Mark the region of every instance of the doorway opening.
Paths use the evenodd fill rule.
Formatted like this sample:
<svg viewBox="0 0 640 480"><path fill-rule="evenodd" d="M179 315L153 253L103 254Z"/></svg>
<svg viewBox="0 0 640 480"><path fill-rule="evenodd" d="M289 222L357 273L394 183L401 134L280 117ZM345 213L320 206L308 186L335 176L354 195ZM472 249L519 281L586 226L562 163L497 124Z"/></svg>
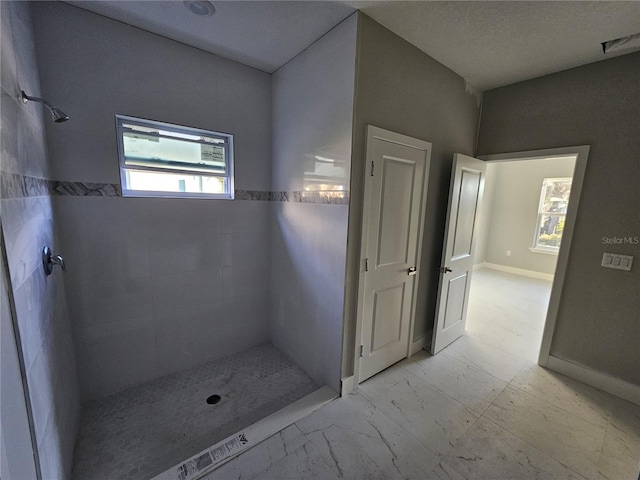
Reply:
<svg viewBox="0 0 640 480"><path fill-rule="evenodd" d="M547 366L581 192L589 146L580 146L486 156L478 159L455 154L443 255L438 305L431 350L433 355L462 336L470 338L465 323L476 302L469 303L473 276L486 284L475 288L480 302L475 318L494 319L503 317L503 325L492 324L481 326L471 323L471 331L487 333L493 329L495 336L489 339L504 351L510 337L524 341L528 346L516 345L513 351L542 366ZM524 292L526 280L539 282L528 290L539 292L530 297L515 295L517 280ZM464 188L465 172L473 172L479 176L472 189ZM525 317L520 333L514 320L518 312L531 316L528 321ZM455 249L459 237L466 239L463 250ZM472 273L482 267L493 272ZM497 286L510 284L514 292ZM463 286L454 289L456 282Z"/></svg>
<svg viewBox="0 0 640 480"><path fill-rule="evenodd" d="M474 264L468 307L466 329L467 336L535 364L538 358L551 291L564 230L577 155L494 162L487 163L484 194L478 210L477 242L475 247Z"/></svg>

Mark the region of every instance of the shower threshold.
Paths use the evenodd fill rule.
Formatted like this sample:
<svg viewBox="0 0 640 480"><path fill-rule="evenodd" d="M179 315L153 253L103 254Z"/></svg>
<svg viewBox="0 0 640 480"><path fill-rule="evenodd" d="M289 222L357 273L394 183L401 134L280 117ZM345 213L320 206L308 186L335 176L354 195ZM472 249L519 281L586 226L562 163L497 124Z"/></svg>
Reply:
<svg viewBox="0 0 640 480"><path fill-rule="evenodd" d="M194 456L202 455L213 445L243 433L249 438L242 448L206 467L207 471L225 462L233 456L263 439L273 427L265 428L260 421L305 397L320 388L304 372L269 343L188 370L170 375L89 403L82 408L79 432L74 455L73 479L147 480L168 471L176 474L172 477L157 477L190 480L201 476L193 468L190 476L179 476L176 469ZM248 428L255 424L259 425L257 430Z"/></svg>

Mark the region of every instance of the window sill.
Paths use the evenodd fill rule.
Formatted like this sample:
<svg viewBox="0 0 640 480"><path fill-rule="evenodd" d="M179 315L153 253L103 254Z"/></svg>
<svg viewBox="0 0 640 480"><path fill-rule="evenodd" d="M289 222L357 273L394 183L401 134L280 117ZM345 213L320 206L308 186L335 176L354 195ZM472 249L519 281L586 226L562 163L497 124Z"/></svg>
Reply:
<svg viewBox="0 0 640 480"><path fill-rule="evenodd" d="M213 193L185 192L152 191L131 190L123 188L122 191L122 197L139 198L182 198L205 199L234 200L234 195L230 194L222 193L217 194Z"/></svg>
<svg viewBox="0 0 640 480"><path fill-rule="evenodd" d="M558 254L558 250L547 249L536 247L530 247L529 250L534 253L540 253L544 254L557 256Z"/></svg>

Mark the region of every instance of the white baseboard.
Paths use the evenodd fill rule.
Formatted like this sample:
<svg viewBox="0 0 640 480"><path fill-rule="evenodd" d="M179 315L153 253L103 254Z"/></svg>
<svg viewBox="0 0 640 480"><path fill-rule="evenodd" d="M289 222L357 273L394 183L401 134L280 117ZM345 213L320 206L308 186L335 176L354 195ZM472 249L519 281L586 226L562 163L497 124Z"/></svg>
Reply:
<svg viewBox="0 0 640 480"><path fill-rule="evenodd" d="M412 342L410 346L409 353L409 357L410 357L417 353L424 348L425 344L425 341L426 337L422 337L422 338Z"/></svg>
<svg viewBox="0 0 640 480"><path fill-rule="evenodd" d="M578 364L573 363L550 355L546 367L549 369L604 391L635 404L640 405L640 386L635 385L609 375Z"/></svg>
<svg viewBox="0 0 640 480"><path fill-rule="evenodd" d="M512 274L524 276L532 278L545 280L549 281L553 281L555 275L540 272L513 267L497 264L485 262L478 264L474 265L474 270L481 268L487 268Z"/></svg>
<svg viewBox="0 0 640 480"><path fill-rule="evenodd" d="M355 376L351 375L353 376L346 377L342 379L341 384L341 392L340 396L343 397L354 392L356 387L356 385Z"/></svg>
<svg viewBox="0 0 640 480"><path fill-rule="evenodd" d="M346 377L341 380L341 396L343 397L352 393L355 391L358 385L357 384L356 378L353 374L352 376ZM425 346L426 336L412 342L411 343L409 349L409 357L410 357L422 350Z"/></svg>

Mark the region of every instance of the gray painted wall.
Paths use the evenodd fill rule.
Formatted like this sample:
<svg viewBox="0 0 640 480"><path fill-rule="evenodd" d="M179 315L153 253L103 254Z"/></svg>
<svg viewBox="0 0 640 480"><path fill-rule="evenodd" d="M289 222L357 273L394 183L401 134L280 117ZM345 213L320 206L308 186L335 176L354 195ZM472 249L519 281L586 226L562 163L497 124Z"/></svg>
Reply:
<svg viewBox="0 0 640 480"><path fill-rule="evenodd" d="M556 267L557 255L531 251L538 215L537 215L542 185L544 178L572 177L575 163L575 158L557 158L553 159L507 162L502 162L492 165L495 169L496 175L493 193L493 202L491 210L490 225L486 232L486 262L553 275ZM506 255L507 250L511 250L511 256Z"/></svg>
<svg viewBox="0 0 640 480"><path fill-rule="evenodd" d="M640 245L625 243L609 245L603 243L603 238L640 236L640 134L640 90L638 80L640 69L640 53L634 53L490 91L485 94L479 136L478 155L578 145L591 145L583 189L555 332L551 348L552 355L640 385L640 276L638 264ZM612 270L600 267L603 252L610 252L635 255L636 262L631 272Z"/></svg>
<svg viewBox="0 0 640 480"><path fill-rule="evenodd" d="M273 343L284 351L320 385L327 384L339 392L348 205L340 205L284 202L273 204L271 259L271 335ZM352 15L276 72L273 77L273 167L272 184L274 190L299 191L312 187L312 173L326 171L314 161L315 156L334 159L328 180L348 189L351 155L357 17Z"/></svg>
<svg viewBox="0 0 640 480"><path fill-rule="evenodd" d="M475 97L466 93L464 79L363 14L359 14L356 90L352 168L345 316L345 356L343 364L343 375L350 375L354 357L356 305L359 265L366 127L369 124L431 142L433 146L430 169L421 266L422 275L417 290L418 297L414 341L424 336L433 325L439 275L436 270L440 263L450 175L454 152L473 155L477 128L479 108Z"/></svg>
<svg viewBox="0 0 640 480"><path fill-rule="evenodd" d="M34 96L41 96L30 9L30 4L25 2L1 2L2 34L1 77L1 134L2 152L0 168L2 176L1 222L4 234L9 272L30 396L36 440L43 478L70 478L73 448L78 424L79 405L74 353L64 292L64 277L60 271L46 278L41 263L41 249L46 243L55 251L60 248L51 197L45 191L16 189L11 187L17 183L30 184L23 181L25 176L46 179L50 179L49 160L45 138L45 127L65 128L50 122L49 112L37 103L23 104L19 99L21 89ZM5 365L3 361L2 368L3 385L2 400L5 409ZM5 311L3 307L3 360L4 355ZM35 478L24 472L25 477L6 477L11 478ZM21 440L18 435L12 442Z"/></svg>
<svg viewBox="0 0 640 480"><path fill-rule="evenodd" d="M82 400L91 400L268 341L269 249L270 204L263 201L56 196L56 206L68 268L67 294L78 355L78 368ZM119 184L114 115L118 113L235 134L235 180L237 189L268 190L270 185L271 123L271 76L256 70L65 4L34 3L37 47L44 95L71 115L70 121L49 130L47 136L55 180Z"/></svg>

